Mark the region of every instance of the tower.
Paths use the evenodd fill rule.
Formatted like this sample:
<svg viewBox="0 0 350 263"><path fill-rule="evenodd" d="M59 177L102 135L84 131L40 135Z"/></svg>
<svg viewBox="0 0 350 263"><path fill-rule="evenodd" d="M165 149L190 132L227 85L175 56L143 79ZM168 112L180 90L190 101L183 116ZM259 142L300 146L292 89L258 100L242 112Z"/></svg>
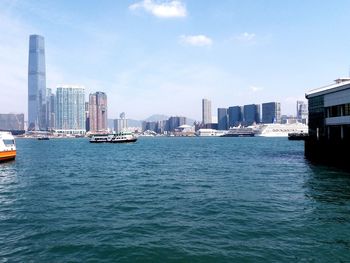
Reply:
<svg viewBox="0 0 350 263"><path fill-rule="evenodd" d="M202 99L202 124L207 124L212 122L211 109L211 101L207 99Z"/></svg>
<svg viewBox="0 0 350 263"><path fill-rule="evenodd" d="M29 44L29 52L28 75L28 130L47 130L47 126L46 91L46 79L45 58L45 54L44 37L37 35L30 35Z"/></svg>
<svg viewBox="0 0 350 263"><path fill-rule="evenodd" d="M97 93L90 94L89 97L89 107L90 127L90 131L93 132L103 132L107 131L108 127L107 118L107 95L103 92L95 92Z"/></svg>

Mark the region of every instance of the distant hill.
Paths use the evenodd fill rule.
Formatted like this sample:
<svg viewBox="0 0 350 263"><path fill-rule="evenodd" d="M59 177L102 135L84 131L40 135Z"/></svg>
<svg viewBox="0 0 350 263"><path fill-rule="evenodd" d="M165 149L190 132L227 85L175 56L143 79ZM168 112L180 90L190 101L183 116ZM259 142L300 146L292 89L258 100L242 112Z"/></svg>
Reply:
<svg viewBox="0 0 350 263"><path fill-rule="evenodd" d="M153 122L167 120L169 119L169 116L164 115L160 114L156 114L152 115L149 117L143 120L149 122Z"/></svg>
<svg viewBox="0 0 350 263"><path fill-rule="evenodd" d="M128 119L128 126L131 127L142 127L142 121L138 120L130 119Z"/></svg>

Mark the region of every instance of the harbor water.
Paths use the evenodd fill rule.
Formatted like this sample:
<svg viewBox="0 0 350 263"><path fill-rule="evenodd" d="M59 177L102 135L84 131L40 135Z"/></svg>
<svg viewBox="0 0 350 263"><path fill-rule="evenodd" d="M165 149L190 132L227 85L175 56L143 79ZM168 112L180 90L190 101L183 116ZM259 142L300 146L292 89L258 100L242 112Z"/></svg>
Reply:
<svg viewBox="0 0 350 263"><path fill-rule="evenodd" d="M289 141L285 138L169 138L141 138L134 144L90 144L87 139L53 139L45 142L32 139L17 139L17 156L16 161L0 164L0 262L350 262L350 175L344 172L311 164L304 157L304 141Z"/></svg>

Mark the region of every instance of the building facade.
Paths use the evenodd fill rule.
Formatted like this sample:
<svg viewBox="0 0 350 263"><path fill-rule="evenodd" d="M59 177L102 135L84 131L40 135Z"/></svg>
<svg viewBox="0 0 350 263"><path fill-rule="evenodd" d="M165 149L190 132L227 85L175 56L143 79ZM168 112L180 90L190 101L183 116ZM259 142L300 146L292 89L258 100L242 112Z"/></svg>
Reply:
<svg viewBox="0 0 350 263"><path fill-rule="evenodd" d="M178 116L173 116L168 119L166 123L166 127L165 130L169 132L174 132L176 128L177 128L182 125L186 124L186 117Z"/></svg>
<svg viewBox="0 0 350 263"><path fill-rule="evenodd" d="M47 122L46 89L46 79L45 56L45 50L44 37L37 35L30 35L29 42L29 52L28 75L28 130L34 131L35 130L47 130L48 126Z"/></svg>
<svg viewBox="0 0 350 263"><path fill-rule="evenodd" d="M202 99L202 124L207 124L212 123L211 101L207 99Z"/></svg>
<svg viewBox="0 0 350 263"><path fill-rule="evenodd" d="M281 123L281 108L280 103L276 102L271 102L267 103L263 103L262 106L262 123Z"/></svg>
<svg viewBox="0 0 350 263"><path fill-rule="evenodd" d="M256 104L250 104L248 105L244 105L243 108L243 121L244 125L248 126L253 124L256 123L260 123L260 105Z"/></svg>
<svg viewBox="0 0 350 263"><path fill-rule="evenodd" d="M56 94L52 93L51 89L47 89L47 105L46 103L47 109L47 122L48 130L54 130L55 128L55 116L56 100L55 95Z"/></svg>
<svg viewBox="0 0 350 263"><path fill-rule="evenodd" d="M229 127L233 127L238 126L242 123L243 120L242 115L242 108L243 107L239 106L228 107L228 123Z"/></svg>
<svg viewBox="0 0 350 263"><path fill-rule="evenodd" d="M121 113L119 117L120 117L119 119L115 119L114 122L114 131L118 133L124 131L126 131L128 128L128 119L127 121L126 116L124 112L122 113Z"/></svg>
<svg viewBox="0 0 350 263"><path fill-rule="evenodd" d="M297 101L296 110L296 114L298 122L306 124L308 124L308 106L306 102L302 101Z"/></svg>
<svg viewBox="0 0 350 263"><path fill-rule="evenodd" d="M349 159L347 153L350 146L350 78L344 78L340 79L337 79L335 84L334 84L311 91L306 94L308 101L309 123L308 122L309 132L309 137L305 144L305 154L307 158L325 163L329 163L347 167L350 168Z"/></svg>
<svg viewBox="0 0 350 263"><path fill-rule="evenodd" d="M7 131L23 131L24 129L24 114L0 114L0 130Z"/></svg>
<svg viewBox="0 0 350 263"><path fill-rule="evenodd" d="M107 95L103 92L95 92L97 93L90 94L89 97L89 115L90 127L89 127L91 132L105 132L108 130L107 111Z"/></svg>
<svg viewBox="0 0 350 263"><path fill-rule="evenodd" d="M228 128L228 112L227 108L218 108L218 130L227 130Z"/></svg>
<svg viewBox="0 0 350 263"><path fill-rule="evenodd" d="M86 134L85 117L85 88L81 86L69 85L58 86L56 92L56 123L55 132L63 134Z"/></svg>

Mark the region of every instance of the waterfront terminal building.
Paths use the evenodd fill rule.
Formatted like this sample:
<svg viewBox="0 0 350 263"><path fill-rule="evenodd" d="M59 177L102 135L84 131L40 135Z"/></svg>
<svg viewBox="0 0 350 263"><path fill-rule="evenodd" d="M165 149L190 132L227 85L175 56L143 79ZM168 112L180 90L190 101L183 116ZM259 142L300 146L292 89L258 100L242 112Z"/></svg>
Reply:
<svg viewBox="0 0 350 263"><path fill-rule="evenodd" d="M312 160L337 165L350 167L347 151L346 150L350 149L350 78L336 79L334 84L316 89L306 93L306 97L308 100L309 122L309 137L305 144L305 153L306 157Z"/></svg>

